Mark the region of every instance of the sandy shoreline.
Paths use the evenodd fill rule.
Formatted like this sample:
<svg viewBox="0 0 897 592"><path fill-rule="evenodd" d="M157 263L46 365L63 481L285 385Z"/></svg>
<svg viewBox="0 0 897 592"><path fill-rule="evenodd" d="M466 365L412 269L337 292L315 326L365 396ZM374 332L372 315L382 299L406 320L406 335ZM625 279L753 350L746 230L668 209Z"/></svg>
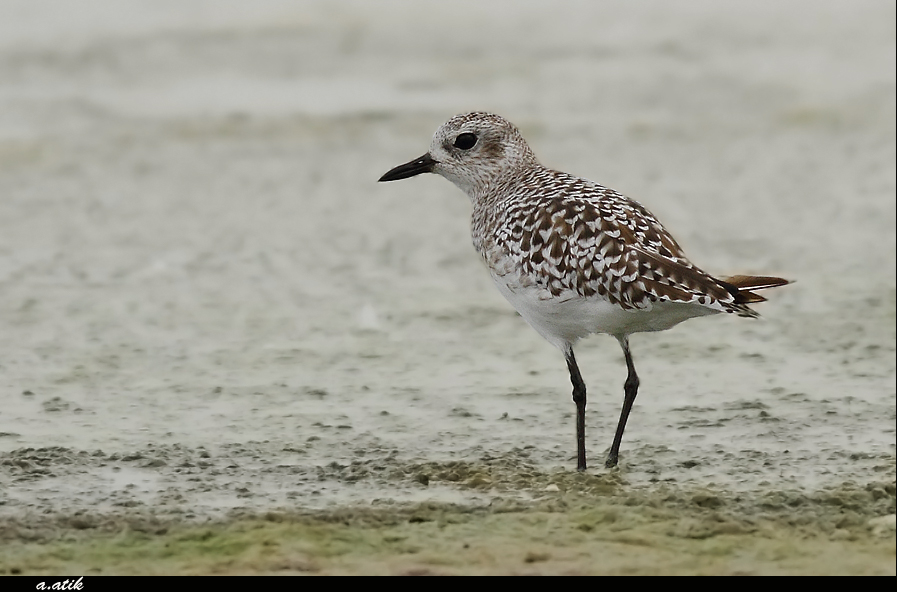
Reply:
<svg viewBox="0 0 897 592"><path fill-rule="evenodd" d="M680 574L726 575L823 574L890 575L894 573L894 483L882 482L861 487L848 483L811 494L780 490L734 494L706 488L690 489L666 485L635 489L618 474L596 475L560 470L547 474L516 456L481 461L412 465L357 463L318 470L315 478L321 490L338 481L345 487L372 485L394 496L317 510L292 507L253 510L252 492L243 488L244 506L217 515L181 500L197 496L194 490L170 490L166 500L148 504L120 499L103 508L0 519L0 538L5 550L0 560L0 573L157 574L373 574L398 575L485 574L643 575ZM428 493L429 502L398 502L395 493L413 489ZM105 459L109 464L143 462L143 467L167 464L158 458ZM18 454L18 466L47 457L48 450ZM439 502L440 490L454 490L460 503ZM195 475L190 462L180 462L178 471ZM203 469L215 474L213 459Z"/></svg>

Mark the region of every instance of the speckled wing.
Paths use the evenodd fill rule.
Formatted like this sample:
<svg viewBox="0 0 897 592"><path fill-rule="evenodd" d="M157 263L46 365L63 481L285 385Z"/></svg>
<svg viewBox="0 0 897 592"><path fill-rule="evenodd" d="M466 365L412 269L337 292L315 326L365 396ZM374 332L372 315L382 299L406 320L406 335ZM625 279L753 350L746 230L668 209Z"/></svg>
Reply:
<svg viewBox="0 0 897 592"><path fill-rule="evenodd" d="M754 317L754 312L736 300L738 289L717 280L693 265L685 256L677 243L650 212L636 202L610 189L576 177L553 171L550 179L540 179L532 194L509 199L503 210L505 214L494 235L502 249L524 275L536 278L552 297L599 297L628 310L650 310L657 301L689 303Z"/></svg>

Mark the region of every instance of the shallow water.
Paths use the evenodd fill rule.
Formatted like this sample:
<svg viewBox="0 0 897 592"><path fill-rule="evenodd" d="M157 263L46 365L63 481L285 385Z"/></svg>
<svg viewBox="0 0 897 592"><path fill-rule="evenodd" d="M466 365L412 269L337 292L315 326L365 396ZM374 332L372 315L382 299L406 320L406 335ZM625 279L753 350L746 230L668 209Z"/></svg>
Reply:
<svg viewBox="0 0 897 592"><path fill-rule="evenodd" d="M12 18L0 26L0 435L0 516L148 506L160 515L215 517L234 509L324 508L382 500L488 503L498 492L418 476L424 463L507 463L547 474L574 468L574 409L563 359L503 302L469 244L467 199L436 176L377 185L380 173L425 151L434 128L456 112L487 108L517 122L542 162L604 183L640 200L662 220L697 264L714 274L764 273L798 280L769 294L760 321L711 317L631 340L642 385L624 440L619 477L634 490L666 486L766 493L895 482L895 143L894 8L877 3L641 3L563 4L549 13L539 4L304 3L164 3L79 3L78 9L6 0ZM589 389L588 442L593 473L600 475L621 404L625 365L615 340L599 336L579 344L576 353ZM533 493L506 487L499 494L526 500Z"/></svg>

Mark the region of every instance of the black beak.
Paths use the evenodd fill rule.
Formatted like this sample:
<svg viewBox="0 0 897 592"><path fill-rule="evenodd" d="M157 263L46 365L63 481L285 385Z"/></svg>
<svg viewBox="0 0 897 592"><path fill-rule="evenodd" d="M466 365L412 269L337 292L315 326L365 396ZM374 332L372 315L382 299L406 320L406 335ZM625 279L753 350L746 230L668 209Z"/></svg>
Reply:
<svg viewBox="0 0 897 592"><path fill-rule="evenodd" d="M431 172L436 162L428 153L410 162L398 166L385 173L377 182L382 182L398 180L409 178L417 175L423 173Z"/></svg>

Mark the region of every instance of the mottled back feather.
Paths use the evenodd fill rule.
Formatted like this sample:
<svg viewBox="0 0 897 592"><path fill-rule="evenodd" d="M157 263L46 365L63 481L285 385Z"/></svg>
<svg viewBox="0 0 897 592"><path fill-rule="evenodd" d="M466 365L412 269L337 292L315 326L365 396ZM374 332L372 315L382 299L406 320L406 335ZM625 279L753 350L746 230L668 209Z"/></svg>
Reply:
<svg viewBox="0 0 897 592"><path fill-rule="evenodd" d="M568 174L537 166L514 178L493 186L492 196L486 195L481 207L475 206L472 222L475 247L493 268L503 256L510 260L504 266L508 273L519 273L534 278L553 298L571 294L586 298L599 297L628 310L649 310L657 300L697 304L745 316L757 316L744 304L758 300L739 297L739 291L705 273L689 261L676 241L650 212L638 203L606 187Z"/></svg>

